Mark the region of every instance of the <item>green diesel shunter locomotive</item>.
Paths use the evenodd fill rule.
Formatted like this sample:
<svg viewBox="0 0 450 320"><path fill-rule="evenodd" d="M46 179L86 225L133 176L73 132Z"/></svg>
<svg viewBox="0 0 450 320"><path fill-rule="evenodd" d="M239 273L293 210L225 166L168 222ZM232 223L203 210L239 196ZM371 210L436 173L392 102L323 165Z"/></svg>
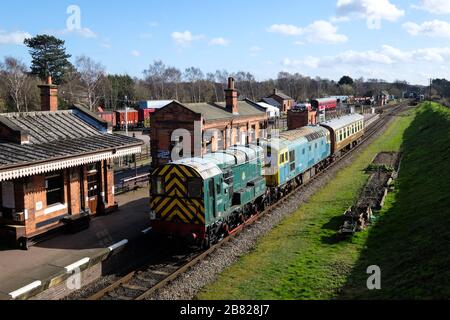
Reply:
<svg viewBox="0 0 450 320"><path fill-rule="evenodd" d="M168 164L157 169L152 173L151 200L152 227L154 231L167 235L191 239L198 243L206 246L216 242L249 218L253 214L264 209L268 203L266 183L262 173L264 157L263 149L258 146L235 146L223 151L208 154L201 158L191 158L178 161Z"/></svg>

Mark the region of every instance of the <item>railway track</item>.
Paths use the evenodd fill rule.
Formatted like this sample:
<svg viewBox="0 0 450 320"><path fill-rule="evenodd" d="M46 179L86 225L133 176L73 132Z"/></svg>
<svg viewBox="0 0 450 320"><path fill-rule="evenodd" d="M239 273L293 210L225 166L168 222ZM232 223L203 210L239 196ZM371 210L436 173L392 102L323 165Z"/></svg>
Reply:
<svg viewBox="0 0 450 320"><path fill-rule="evenodd" d="M407 106L407 104L401 104L393 108L381 116L379 120L372 124L366 129L365 134L361 142L350 151L339 158L329 166L317 174L307 183L296 188L290 193L276 203L270 206L263 212L254 216L236 229L227 237L207 250L169 256L163 263L150 266L147 270L133 271L118 280L107 287L90 296L87 300L144 300L149 299L159 290L163 288L213 253L221 247L235 238L246 228L285 203L294 193L301 191L313 181L328 173L331 168L342 161L346 159L356 151L363 147L368 140L372 137L389 122L392 116L394 116Z"/></svg>

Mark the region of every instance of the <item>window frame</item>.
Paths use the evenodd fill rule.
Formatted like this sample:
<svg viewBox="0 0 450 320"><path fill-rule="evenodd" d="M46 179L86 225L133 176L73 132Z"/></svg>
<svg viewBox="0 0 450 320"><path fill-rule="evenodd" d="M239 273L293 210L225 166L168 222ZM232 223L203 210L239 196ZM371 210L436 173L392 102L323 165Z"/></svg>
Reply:
<svg viewBox="0 0 450 320"><path fill-rule="evenodd" d="M154 176L152 180L152 194L158 196L164 196L166 195L165 190L165 181L164 177L160 176ZM158 192L158 180L160 180L160 184L162 192Z"/></svg>
<svg viewBox="0 0 450 320"><path fill-rule="evenodd" d="M64 174L61 170L60 172L52 175L45 176L45 183L46 203L47 207L49 207L65 203L65 191ZM53 180L55 179L59 179L58 184L59 182L59 186L56 186L52 188L50 188L49 183L50 185L49 180ZM49 194L58 194L55 197L56 200L49 200Z"/></svg>
<svg viewBox="0 0 450 320"><path fill-rule="evenodd" d="M191 177L193 178L187 178L186 181L186 187L188 198L201 199L203 194L203 181L201 178L195 177ZM191 189L192 191L191 184L191 183L195 182L200 182L200 187L198 188L193 188L195 189L193 190L198 189L197 194L191 194Z"/></svg>

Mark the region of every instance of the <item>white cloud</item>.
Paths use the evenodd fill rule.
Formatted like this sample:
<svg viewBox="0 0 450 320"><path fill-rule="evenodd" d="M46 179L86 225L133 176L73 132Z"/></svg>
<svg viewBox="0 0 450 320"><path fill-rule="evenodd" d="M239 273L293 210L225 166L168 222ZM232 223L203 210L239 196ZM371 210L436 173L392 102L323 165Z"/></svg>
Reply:
<svg viewBox="0 0 450 320"><path fill-rule="evenodd" d="M337 18L348 18L352 17L366 19L368 28L373 29L380 29L382 20L392 21L397 21L401 17L405 15L405 11L399 8L388 0L337 0Z"/></svg>
<svg viewBox="0 0 450 320"><path fill-rule="evenodd" d="M220 37L219 38L215 38L210 41L209 44L209 45L214 46L228 46L230 43L231 42L227 39Z"/></svg>
<svg viewBox="0 0 450 320"><path fill-rule="evenodd" d="M17 45L23 45L23 43L26 38L30 38L33 37L29 33L21 31L17 31L9 33L7 33L4 31L0 30L0 45L6 45L10 44Z"/></svg>
<svg viewBox="0 0 450 320"><path fill-rule="evenodd" d="M331 43L329 44L342 43L348 41L348 37L344 35L337 33L338 28L334 26L330 23L324 20L320 20L314 22L305 28L302 33L307 41L313 43Z"/></svg>
<svg viewBox="0 0 450 320"><path fill-rule="evenodd" d="M259 55L259 54L262 50L262 48L258 46L255 45L255 46L250 47L249 52L250 50L250 55L251 57L255 57Z"/></svg>
<svg viewBox="0 0 450 320"><path fill-rule="evenodd" d="M137 50L133 50L132 52L131 50L131 55L135 57L137 57L141 56L141 52Z"/></svg>
<svg viewBox="0 0 450 320"><path fill-rule="evenodd" d="M439 15L450 14L450 1L448 0L422 0L420 5L414 5L413 7L428 11L429 12Z"/></svg>
<svg viewBox="0 0 450 320"><path fill-rule="evenodd" d="M97 38L98 36L97 34L90 29L88 28L76 28L72 29L66 29L54 32L57 35L68 35L72 34L85 38Z"/></svg>
<svg viewBox="0 0 450 320"><path fill-rule="evenodd" d="M110 49L112 46L111 41L109 39L105 39L104 41L100 43L100 46L103 48Z"/></svg>
<svg viewBox="0 0 450 320"><path fill-rule="evenodd" d="M278 24L270 26L268 29L269 32L277 33L285 35L294 36L302 36L307 42L312 43L326 43L333 44L345 42L349 39L347 36L337 33L338 28L333 25L329 22L324 20L318 20L304 28L296 26L283 24ZM299 44L304 43L299 40L294 44Z"/></svg>
<svg viewBox="0 0 450 320"><path fill-rule="evenodd" d="M295 57L295 58L288 57L281 61L284 70L290 72L299 72L304 75L312 77L317 76L335 79L339 79L342 75L347 74L355 78L360 77L382 79L389 81L402 80L406 80L411 83L420 84L427 84L430 77L446 77L450 68L450 47L439 47L423 48L411 50L404 50L388 45L384 45L377 49L362 51L356 51L350 50L327 56L309 56L302 58Z"/></svg>
<svg viewBox="0 0 450 320"><path fill-rule="evenodd" d="M422 62L430 62L441 63L450 59L450 47L430 48L425 48L405 51L388 45L383 45L380 49L376 50L356 51L350 50L339 53L333 56L317 57L309 56L301 60L285 58L281 64L286 67L308 67L313 69L320 68L328 68L341 65L362 67L367 66L382 66L403 65L407 63L411 65Z"/></svg>
<svg viewBox="0 0 450 320"><path fill-rule="evenodd" d="M450 38L450 23L444 21L436 20L428 21L424 22L420 25L412 22L408 22L403 24L403 28L410 34L414 36L422 35L424 36L433 37Z"/></svg>
<svg viewBox="0 0 450 320"><path fill-rule="evenodd" d="M152 38L153 35L150 33L141 33L139 36L140 39L148 39Z"/></svg>
<svg viewBox="0 0 450 320"><path fill-rule="evenodd" d="M155 21L153 21L149 23L149 26L152 27L158 27L159 25L159 23Z"/></svg>
<svg viewBox="0 0 450 320"><path fill-rule="evenodd" d="M284 35L288 35L292 36L297 35L301 35L303 30L302 29L302 28L292 25L282 24L275 24L273 25L267 29L269 32L282 34Z"/></svg>
<svg viewBox="0 0 450 320"><path fill-rule="evenodd" d="M194 41L202 39L205 36L201 35L194 35L189 31L186 31L182 32L173 32L171 35L172 39L174 40L177 45L184 46L188 46Z"/></svg>
<svg viewBox="0 0 450 320"><path fill-rule="evenodd" d="M97 36L97 34L90 29L88 28L82 28L78 29L75 29L74 32L80 36L86 38L96 38Z"/></svg>
<svg viewBox="0 0 450 320"><path fill-rule="evenodd" d="M305 58L300 60L285 58L282 63L284 67L295 67L293 68L302 67L307 67L313 69L318 68L320 64L320 58L315 57L311 56L309 56Z"/></svg>

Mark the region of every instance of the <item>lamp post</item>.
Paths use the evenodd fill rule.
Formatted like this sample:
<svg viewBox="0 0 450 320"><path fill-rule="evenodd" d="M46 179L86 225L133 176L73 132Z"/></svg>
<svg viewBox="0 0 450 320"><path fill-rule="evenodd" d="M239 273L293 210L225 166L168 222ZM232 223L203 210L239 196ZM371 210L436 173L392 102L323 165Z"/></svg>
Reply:
<svg viewBox="0 0 450 320"><path fill-rule="evenodd" d="M128 136L128 98L129 97L125 96L125 125L126 136Z"/></svg>

